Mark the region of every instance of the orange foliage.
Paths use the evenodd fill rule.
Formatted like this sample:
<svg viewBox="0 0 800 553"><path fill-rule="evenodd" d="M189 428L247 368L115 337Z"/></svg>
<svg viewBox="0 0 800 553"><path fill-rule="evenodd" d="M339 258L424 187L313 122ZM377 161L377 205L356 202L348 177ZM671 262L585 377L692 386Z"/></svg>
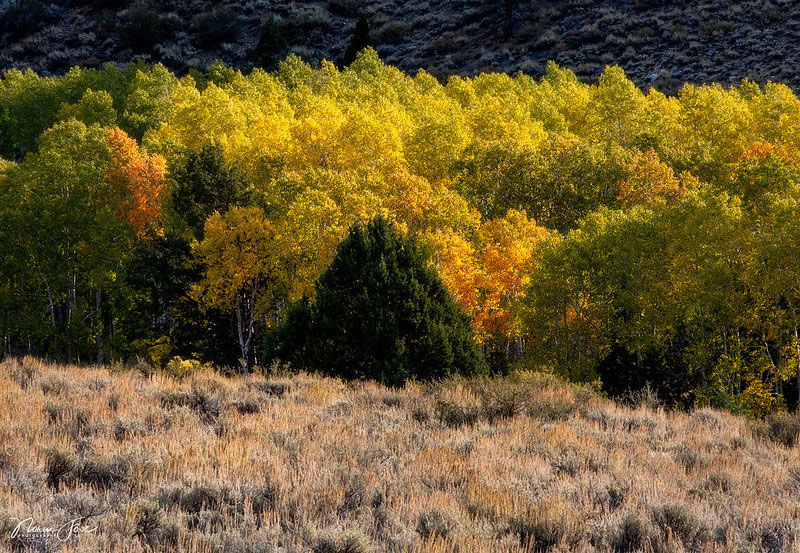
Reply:
<svg viewBox="0 0 800 553"><path fill-rule="evenodd" d="M480 301L477 283L479 276L479 269L475 256L475 250L472 244L459 234L449 230L437 230L430 239L432 254L432 261L437 268L445 285L453 295L461 307L474 319L480 308Z"/></svg>
<svg viewBox="0 0 800 553"><path fill-rule="evenodd" d="M681 181L686 180L682 174L681 179L676 178L672 168L660 161L659 156L652 148L645 152L635 153L626 168L628 176L619 186L617 199L623 207L647 204L660 199L671 205L676 203L684 197L688 191Z"/></svg>
<svg viewBox="0 0 800 553"><path fill-rule="evenodd" d="M762 162L771 156L772 156L775 151L776 147L773 143L757 141L753 143L751 148L743 153L741 157L741 161L745 161L751 159L756 159Z"/></svg>
<svg viewBox="0 0 800 553"><path fill-rule="evenodd" d="M433 261L440 273L445 284L462 307L472 316L476 339L482 342L490 337L504 336L511 340L518 335L519 329L513 312L514 306L521 297L529 284L536 246L547 236L547 231L538 225L523 212L511 210L502 218L486 221L481 227L474 245L458 234L446 231L437 231L430 239Z"/></svg>
<svg viewBox="0 0 800 553"><path fill-rule="evenodd" d="M505 217L485 222L481 228L483 247L479 257L479 262L483 269L478 285L482 292L483 302L482 309L475 315L475 325L483 334L504 335L510 339L519 333L512 311L513 306L524 293L530 282L530 275L534 258L534 249L546 235L546 231L533 220L527 218L525 212L510 210Z"/></svg>
<svg viewBox="0 0 800 553"><path fill-rule="evenodd" d="M151 155L139 149L137 142L118 127L108 131L106 135L107 144L111 152L111 160L106 170L106 176L117 192L124 193L126 197L120 204L119 211L137 233L142 234L148 226L157 224L161 211L163 184L166 172L166 161L163 156L156 154Z"/></svg>

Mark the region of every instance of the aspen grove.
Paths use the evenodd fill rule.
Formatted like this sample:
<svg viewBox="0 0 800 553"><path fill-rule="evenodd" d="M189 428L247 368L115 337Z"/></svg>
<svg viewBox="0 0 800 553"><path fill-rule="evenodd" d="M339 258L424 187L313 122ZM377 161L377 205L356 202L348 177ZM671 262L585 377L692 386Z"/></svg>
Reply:
<svg viewBox="0 0 800 553"><path fill-rule="evenodd" d="M472 335L491 370L504 373L516 367L551 371L581 382L600 380L611 395L649 387L670 404L720 407L757 416L798 406L800 367L800 99L783 84L684 85L675 97L637 88L618 67L608 67L596 83L585 83L551 62L541 80L526 75L484 74L440 82L423 70L410 76L386 64L368 47L344 70L327 61L314 68L291 55L272 73L256 69L247 75L220 64L179 77L158 64L71 70L58 78L11 70L0 81L0 354L34 354L65 362L141 362L164 367L173 359L194 359L223 367L266 366L279 360L271 343L294 302L313 300L315 285L352 227L381 217L425 247L429 262L471 322Z"/></svg>

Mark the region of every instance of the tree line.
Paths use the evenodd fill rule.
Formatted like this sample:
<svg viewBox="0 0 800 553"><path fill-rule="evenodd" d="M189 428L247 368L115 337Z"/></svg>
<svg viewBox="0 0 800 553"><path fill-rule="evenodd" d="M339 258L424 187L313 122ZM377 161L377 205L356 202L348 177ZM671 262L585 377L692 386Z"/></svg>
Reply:
<svg viewBox="0 0 800 553"><path fill-rule="evenodd" d="M0 331L6 354L30 352L63 360L101 362L141 358L158 366L177 356L233 367L269 364L277 355L276 337L301 301L314 310L317 283L351 229L380 217L424 248L428 262L468 318L483 359L496 372L519 366L556 371L577 380L601 379L612 394L651 385L670 403L712 405L758 414L798 405L800 354L797 321L800 223L796 217L800 160L800 100L782 84L685 85L676 97L639 90L618 67L608 67L597 83L586 83L552 63L541 80L525 75L484 74L440 82L422 70L412 77L382 63L374 51L365 48L345 70L326 62L316 69L291 55L273 71L238 72L220 64L178 78L160 65L74 69L57 78L10 70L0 78Z"/></svg>

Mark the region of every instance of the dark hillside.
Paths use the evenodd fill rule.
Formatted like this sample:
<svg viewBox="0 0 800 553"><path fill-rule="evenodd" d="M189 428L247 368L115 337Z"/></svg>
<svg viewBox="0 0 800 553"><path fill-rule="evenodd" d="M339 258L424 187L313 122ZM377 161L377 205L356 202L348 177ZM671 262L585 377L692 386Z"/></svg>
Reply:
<svg viewBox="0 0 800 553"><path fill-rule="evenodd" d="M0 3L0 69L31 67L38 72L61 73L73 65L92 66L111 61L124 63L135 57L161 62L179 72L192 67L204 67L216 59L244 69L251 66L261 24L273 17L289 43L289 50L313 62L325 58L339 61L343 56L360 11L369 19L374 45L386 62L412 72L421 67L440 77L452 74L468 75L488 70L539 74L549 59L573 70L582 78L594 79L606 64L620 64L638 85L671 91L681 82L734 82L746 77L760 82L779 81L796 87L800 82L800 43L795 39L800 29L800 3L783 0L766 0L681 2L670 0L492 0L396 1L342 0L282 2L275 0L238 0L229 2L141 0L134 3L124 0L94 0L89 2L5 0Z"/></svg>

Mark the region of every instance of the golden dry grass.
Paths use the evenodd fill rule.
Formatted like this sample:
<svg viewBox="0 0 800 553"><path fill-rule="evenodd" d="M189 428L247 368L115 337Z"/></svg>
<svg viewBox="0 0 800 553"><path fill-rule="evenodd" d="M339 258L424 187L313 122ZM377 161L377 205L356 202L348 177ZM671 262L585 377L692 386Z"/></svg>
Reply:
<svg viewBox="0 0 800 553"><path fill-rule="evenodd" d="M797 450L766 439L755 424L723 412L702 409L689 414L616 405L588 389L566 385L549 376L530 374L488 381L452 380L428 386L414 384L392 391L372 382L352 384L305 374L232 380L207 371L179 381L160 374L146 377L134 371L50 365L29 358L0 365L0 548L20 548L10 537L18 518L32 517L38 525L55 527L82 515L98 531L43 550L92 551L358 552L677 551L797 551L800 510L800 461Z"/></svg>

